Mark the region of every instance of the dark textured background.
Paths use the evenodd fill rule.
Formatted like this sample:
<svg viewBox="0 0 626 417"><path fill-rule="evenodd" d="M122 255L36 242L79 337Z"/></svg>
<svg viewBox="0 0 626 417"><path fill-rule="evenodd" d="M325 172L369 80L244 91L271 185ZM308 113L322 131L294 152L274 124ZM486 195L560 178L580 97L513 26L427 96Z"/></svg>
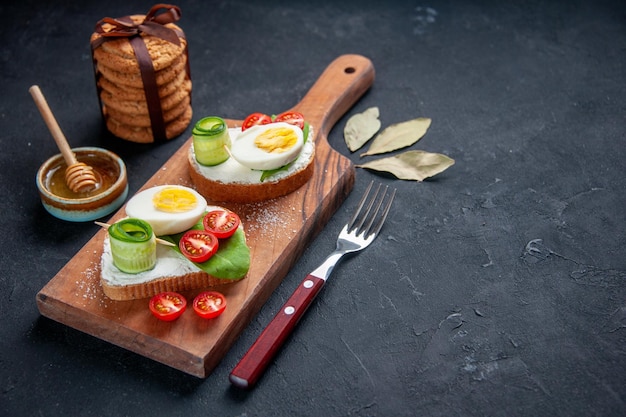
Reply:
<svg viewBox="0 0 626 417"><path fill-rule="evenodd" d="M178 139L159 146L136 145L113 138L102 129L91 66L89 36L99 18L146 12L153 3L136 1L23 1L0 6L3 23L0 32L0 110L2 249L0 272L0 410L3 415L137 416L162 414L245 417L260 416L626 416L626 8L621 1L282 1L181 1L181 26L188 37L193 81L194 119L213 113L238 120L255 111L278 112L297 104L326 66L338 55L355 52L372 59L377 77L373 87L339 122L328 138L333 148L359 162L343 143L342 129L348 116L378 105L383 126L417 117L432 117L433 123L425 138L411 148L447 154L457 161L451 169L421 184L358 169L355 191L303 256L208 379L199 380L39 316L35 295L97 230L97 225L66 223L49 216L40 205L34 181L38 166L58 151L28 93L29 85L40 84L72 146L101 146L120 153L127 165L133 194L190 135L190 129ZM366 185L374 177L398 188L397 202L379 240L362 255L345 260L254 391L244 393L230 387L227 375L304 275L315 267L334 246L334 238Z"/></svg>

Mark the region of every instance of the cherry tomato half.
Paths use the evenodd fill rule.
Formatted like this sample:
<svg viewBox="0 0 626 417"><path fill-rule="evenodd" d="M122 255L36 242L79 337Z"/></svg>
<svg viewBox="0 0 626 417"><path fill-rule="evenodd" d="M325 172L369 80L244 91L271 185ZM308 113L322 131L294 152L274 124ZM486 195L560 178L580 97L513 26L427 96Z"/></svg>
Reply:
<svg viewBox="0 0 626 417"><path fill-rule="evenodd" d="M240 225L240 218L236 213L226 210L213 210L206 214L203 219L203 225L205 230L215 235L219 239L223 239L232 236Z"/></svg>
<svg viewBox="0 0 626 417"><path fill-rule="evenodd" d="M149 308L153 315L159 319L165 321L172 321L178 318L186 310L187 302L185 298L182 295L175 292L166 292L155 295L149 300Z"/></svg>
<svg viewBox="0 0 626 417"><path fill-rule="evenodd" d="M242 131L243 131L255 125L263 125L268 124L272 122L271 116L261 113L253 113L247 116L244 120L241 127Z"/></svg>
<svg viewBox="0 0 626 417"><path fill-rule="evenodd" d="M193 229L186 232L181 238L179 242L179 247L184 256L193 262L201 263L206 261L217 252L219 245L217 237L211 233L205 230L197 230Z"/></svg>
<svg viewBox="0 0 626 417"><path fill-rule="evenodd" d="M226 307L226 299L223 294L215 291L207 291L199 294L193 301L193 306L194 310L200 317L208 319L214 318L220 315Z"/></svg>
<svg viewBox="0 0 626 417"><path fill-rule="evenodd" d="M304 117L301 113L292 111L288 111L280 114L274 119L274 122L284 122L295 125L303 129L304 127Z"/></svg>

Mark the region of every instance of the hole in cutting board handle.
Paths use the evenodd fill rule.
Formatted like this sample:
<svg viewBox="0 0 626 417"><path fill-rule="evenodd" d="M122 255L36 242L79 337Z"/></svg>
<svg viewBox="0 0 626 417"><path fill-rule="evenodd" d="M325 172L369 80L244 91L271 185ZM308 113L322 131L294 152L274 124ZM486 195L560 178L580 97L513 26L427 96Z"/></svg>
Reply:
<svg viewBox="0 0 626 417"><path fill-rule="evenodd" d="M351 74L355 72L357 70L353 67L348 67L344 69L344 72L348 74Z"/></svg>

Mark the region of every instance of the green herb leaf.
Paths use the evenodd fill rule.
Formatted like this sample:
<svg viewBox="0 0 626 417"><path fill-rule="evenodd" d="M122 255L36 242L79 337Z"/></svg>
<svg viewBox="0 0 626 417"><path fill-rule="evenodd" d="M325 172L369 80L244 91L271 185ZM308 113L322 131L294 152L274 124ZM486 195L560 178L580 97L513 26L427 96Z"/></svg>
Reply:
<svg viewBox="0 0 626 417"><path fill-rule="evenodd" d="M431 123L431 118L417 118L411 120L391 125L378 134L372 143L368 151L360 155L362 157L368 155L380 154L393 151L410 146L420 140L426 133Z"/></svg>
<svg viewBox="0 0 626 417"><path fill-rule="evenodd" d="M412 150L390 157L383 158L371 161L357 166L363 168L379 171L389 172L394 175L399 179L421 181L444 171L455 163L454 159L442 154L425 152L426 151Z"/></svg>
<svg viewBox="0 0 626 417"><path fill-rule="evenodd" d="M271 170L265 170L261 171L260 182L263 182L268 178L279 172L288 170L291 165L293 165L293 162L292 162L288 164Z"/></svg>
<svg viewBox="0 0 626 417"><path fill-rule="evenodd" d="M220 240L218 251L207 261L203 263L194 263L202 270L215 277L222 279L238 279L243 277L248 272L250 265L250 250L247 245L244 231L240 228L229 238ZM162 238L176 244L175 247L168 248L180 252L178 244L184 232L179 234L163 236ZM203 230L202 219L191 228L195 229Z"/></svg>
<svg viewBox="0 0 626 417"><path fill-rule="evenodd" d="M377 133L381 127L381 123L379 119L379 111L378 107L372 107L365 110L364 112L353 115L348 119L344 128L344 139L349 149L353 152L359 149Z"/></svg>

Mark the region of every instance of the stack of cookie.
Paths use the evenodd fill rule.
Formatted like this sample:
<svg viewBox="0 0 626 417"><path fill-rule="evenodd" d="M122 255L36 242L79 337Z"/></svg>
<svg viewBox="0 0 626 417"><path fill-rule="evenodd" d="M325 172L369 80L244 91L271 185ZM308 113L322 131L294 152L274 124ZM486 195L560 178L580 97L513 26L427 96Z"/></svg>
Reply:
<svg viewBox="0 0 626 417"><path fill-rule="evenodd" d="M140 35L151 59L157 86L152 85L152 91L146 91L151 87L144 84L139 61L129 39L125 37L116 37L97 44L102 35L96 31L91 38L92 45L99 45L92 49L99 97L107 129L116 136L126 140L141 143L149 143L166 139L171 139L183 133L190 123L192 118L191 95L192 85L188 69L186 42L182 30L172 22L164 25L177 33L180 41L179 45L157 37L143 33ZM136 23L142 22L145 16L141 15L129 16ZM155 117L154 108L160 104L160 110L156 113L159 117L159 123L154 123ZM152 104L152 113L147 97L159 97ZM104 31L113 30L114 26L103 24Z"/></svg>

